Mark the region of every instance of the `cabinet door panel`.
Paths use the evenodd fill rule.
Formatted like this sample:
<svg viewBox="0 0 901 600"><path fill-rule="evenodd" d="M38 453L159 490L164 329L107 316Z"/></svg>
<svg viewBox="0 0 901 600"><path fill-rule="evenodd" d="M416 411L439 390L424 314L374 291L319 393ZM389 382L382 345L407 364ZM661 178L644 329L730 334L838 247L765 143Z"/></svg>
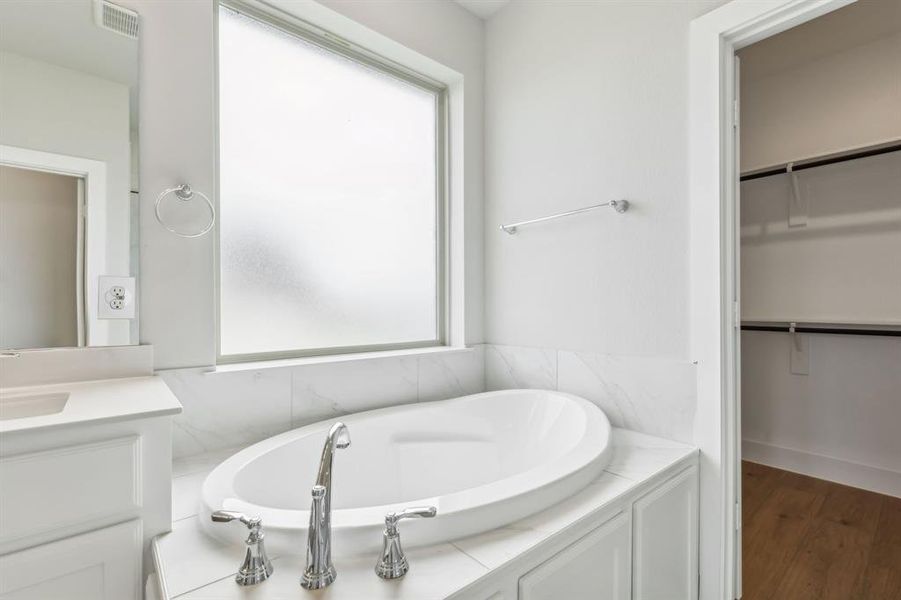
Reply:
<svg viewBox="0 0 901 600"><path fill-rule="evenodd" d="M568 599L591 600L629 600L631 591L630 571L631 553L631 526L629 513L621 513L528 573L519 579L519 600L555 600Z"/></svg>
<svg viewBox="0 0 901 600"><path fill-rule="evenodd" d="M0 600L139 600L141 596L141 563L142 529L139 519L17 552L0 557Z"/></svg>
<svg viewBox="0 0 901 600"><path fill-rule="evenodd" d="M692 466L638 500L633 505L634 548L633 565L633 592L635 600L693 600L697 597L698 553L698 487L697 468Z"/></svg>
<svg viewBox="0 0 901 600"><path fill-rule="evenodd" d="M0 479L4 487L3 501L0 505L0 543L6 544L41 534L52 533L56 539L75 532L65 529L82 525L81 531L99 526L91 522L107 517L120 520L134 516L141 507L141 442L137 435L105 441L69 446L20 455L0 458Z"/></svg>

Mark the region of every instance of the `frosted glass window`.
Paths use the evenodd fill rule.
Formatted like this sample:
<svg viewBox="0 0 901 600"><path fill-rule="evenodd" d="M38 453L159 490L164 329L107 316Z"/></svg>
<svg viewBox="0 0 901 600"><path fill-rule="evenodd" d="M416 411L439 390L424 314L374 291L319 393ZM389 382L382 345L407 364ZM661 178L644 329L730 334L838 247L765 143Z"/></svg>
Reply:
<svg viewBox="0 0 901 600"><path fill-rule="evenodd" d="M219 13L220 303L220 356L311 352L327 349L415 345L439 342L440 311L438 136L440 92L419 86L222 7Z"/></svg>

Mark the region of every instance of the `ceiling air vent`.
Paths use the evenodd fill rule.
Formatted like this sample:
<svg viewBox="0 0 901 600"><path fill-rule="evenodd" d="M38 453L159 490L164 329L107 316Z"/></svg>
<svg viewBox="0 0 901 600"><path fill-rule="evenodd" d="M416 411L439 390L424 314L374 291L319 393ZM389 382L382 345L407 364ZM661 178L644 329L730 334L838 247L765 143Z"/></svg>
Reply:
<svg viewBox="0 0 901 600"><path fill-rule="evenodd" d="M106 0L94 0L94 14L95 22L99 27L133 39L138 39L138 22L139 17L137 12L118 6Z"/></svg>

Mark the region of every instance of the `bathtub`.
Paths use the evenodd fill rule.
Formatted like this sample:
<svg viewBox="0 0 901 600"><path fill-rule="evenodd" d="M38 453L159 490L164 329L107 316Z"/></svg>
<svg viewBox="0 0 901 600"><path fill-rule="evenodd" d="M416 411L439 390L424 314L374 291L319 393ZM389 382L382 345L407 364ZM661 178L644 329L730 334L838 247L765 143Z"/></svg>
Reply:
<svg viewBox="0 0 901 600"><path fill-rule="evenodd" d="M201 520L209 534L231 543L239 543L247 532L242 528L210 523L210 512L224 508L262 517L268 550L273 554L304 554L312 487L328 427L339 420L346 424L353 444L335 453L332 498L332 550L335 555L377 554L381 547L385 513L409 507L435 505L438 511L436 518L405 521L400 527L404 546L434 544L496 528L544 509L572 495L601 474L612 452L609 421L600 409L580 397L559 392L539 390L510 390L478 394L442 401L406 405L353 414L296 429L252 445L225 460L212 471L203 484Z"/></svg>

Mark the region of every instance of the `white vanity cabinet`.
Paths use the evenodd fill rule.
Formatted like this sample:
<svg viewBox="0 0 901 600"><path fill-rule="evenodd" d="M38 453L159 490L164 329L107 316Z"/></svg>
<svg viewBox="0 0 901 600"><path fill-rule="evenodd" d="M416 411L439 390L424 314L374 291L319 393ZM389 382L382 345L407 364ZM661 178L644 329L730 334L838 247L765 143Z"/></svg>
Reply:
<svg viewBox="0 0 901 600"><path fill-rule="evenodd" d="M169 530L171 521L171 416L181 408L164 383L155 376L110 382L88 382L65 385L70 396L66 410L52 416L2 420L0 432L0 600L141 600L144 567L152 563L148 545L153 536Z"/></svg>

